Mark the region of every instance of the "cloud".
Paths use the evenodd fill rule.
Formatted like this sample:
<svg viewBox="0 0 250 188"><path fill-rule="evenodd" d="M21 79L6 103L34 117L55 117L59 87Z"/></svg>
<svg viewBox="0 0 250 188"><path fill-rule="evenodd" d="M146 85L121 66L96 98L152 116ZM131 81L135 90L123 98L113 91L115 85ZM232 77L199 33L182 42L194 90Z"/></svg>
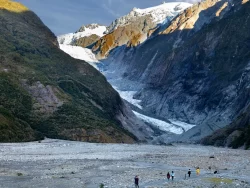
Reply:
<svg viewBox="0 0 250 188"><path fill-rule="evenodd" d="M120 15L114 10L113 5L113 1L112 0L108 0L108 4L104 3L102 5L103 8L111 15L115 18L120 17Z"/></svg>

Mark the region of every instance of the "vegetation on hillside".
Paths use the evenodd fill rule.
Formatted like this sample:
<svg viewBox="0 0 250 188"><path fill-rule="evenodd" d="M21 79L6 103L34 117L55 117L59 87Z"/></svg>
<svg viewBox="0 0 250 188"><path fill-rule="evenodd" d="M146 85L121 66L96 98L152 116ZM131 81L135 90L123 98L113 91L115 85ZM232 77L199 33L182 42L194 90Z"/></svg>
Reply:
<svg viewBox="0 0 250 188"><path fill-rule="evenodd" d="M106 134L90 139L94 142L99 142L107 140L110 142L133 142L132 135L122 128L116 118L123 104L119 96L108 83L103 75L84 61L76 60L71 57L60 50L54 35L41 21L35 14L30 11L11 11L19 7L19 3L1 0L0 3L0 66L0 117L2 121L0 121L0 141L25 141L39 139L44 136L55 138L60 138L87 141L92 135L101 134L95 130L102 130ZM50 101L57 100L57 105ZM81 128L82 134L76 131ZM87 130L93 130L90 134Z"/></svg>
<svg viewBox="0 0 250 188"><path fill-rule="evenodd" d="M0 0L0 9L5 9L9 11L16 12L21 12L28 11L28 8L23 5L22 4L17 2L13 2L9 0Z"/></svg>

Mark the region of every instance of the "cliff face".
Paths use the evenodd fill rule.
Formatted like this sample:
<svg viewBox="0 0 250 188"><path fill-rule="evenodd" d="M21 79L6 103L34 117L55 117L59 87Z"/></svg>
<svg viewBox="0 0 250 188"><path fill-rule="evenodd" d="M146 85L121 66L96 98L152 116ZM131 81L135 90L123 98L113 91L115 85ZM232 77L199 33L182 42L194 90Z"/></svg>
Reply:
<svg viewBox="0 0 250 188"><path fill-rule="evenodd" d="M249 18L250 7L249 2L236 0L226 1L207 0L187 9L169 23L160 27L153 33L151 38L138 47L132 48L121 47L113 50L105 61L107 66L106 69L113 74L122 76L125 79L134 82L138 91L134 98L142 100L141 104L146 111L161 117L172 119L176 119L193 124L198 125L177 139L185 141L197 140L231 123L242 111L250 102L249 79L250 81L249 66L250 57L249 50L250 27ZM108 78L113 75L107 74ZM117 85L123 85L121 82Z"/></svg>
<svg viewBox="0 0 250 188"><path fill-rule="evenodd" d="M74 59L60 50L55 36L41 21L36 15L21 4L6 0L0 0L0 99L0 141L8 142L11 141L27 141L39 139L45 137L97 142L124 142L131 143L135 141L136 137L127 131L124 125L133 126L127 121L132 121L133 117L129 118L125 110L129 111L123 103L117 92L109 85L104 76L86 62ZM146 136L137 134L139 140L144 140ZM139 127L134 127L135 131Z"/></svg>

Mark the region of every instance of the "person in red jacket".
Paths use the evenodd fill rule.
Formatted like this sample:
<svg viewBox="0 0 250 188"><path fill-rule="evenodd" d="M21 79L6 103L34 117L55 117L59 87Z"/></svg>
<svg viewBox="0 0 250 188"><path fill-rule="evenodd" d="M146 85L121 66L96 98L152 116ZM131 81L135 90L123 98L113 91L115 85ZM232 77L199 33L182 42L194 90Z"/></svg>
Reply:
<svg viewBox="0 0 250 188"><path fill-rule="evenodd" d="M135 188L139 188L139 178L137 174L134 179L135 181Z"/></svg>
<svg viewBox="0 0 250 188"><path fill-rule="evenodd" d="M167 179L170 180L170 173L168 171L167 175Z"/></svg>

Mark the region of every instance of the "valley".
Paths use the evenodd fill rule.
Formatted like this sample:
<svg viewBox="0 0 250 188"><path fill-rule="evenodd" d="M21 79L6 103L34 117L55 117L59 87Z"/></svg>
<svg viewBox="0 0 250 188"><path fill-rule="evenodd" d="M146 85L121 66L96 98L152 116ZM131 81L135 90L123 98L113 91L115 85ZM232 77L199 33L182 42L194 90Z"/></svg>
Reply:
<svg viewBox="0 0 250 188"><path fill-rule="evenodd" d="M34 12L17 1L0 0L0 183L0 188L35 188L39 187L56 188L134 188L134 176L139 175L140 187L147 188L190 187L197 188L250 188L250 39L250 0L214 0L175 2L169 2L142 9L134 7L126 15L116 14L110 7L114 1L109 1L97 9L101 2L94 4L90 3L91 8L84 3L79 14L98 13L101 19L107 11L112 14L113 21L107 26L95 23L83 25L79 25L79 29L61 35L53 33ZM70 27L77 17L71 18L77 8L65 3L65 7L47 15L49 19L61 15L60 19L66 19L65 26ZM167 180L167 172L175 171L174 180ZM197 167L201 169L200 174L196 174ZM190 168L191 178L186 174ZM67 20L67 10L71 11ZM66 2L60 1L59 7Z"/></svg>
<svg viewBox="0 0 250 188"><path fill-rule="evenodd" d="M83 49L90 49L93 54L90 56L96 58L95 62L97 67L123 99L127 101L137 117L145 123L144 129L148 129L148 143L168 143L172 142L199 143L204 138L220 131L227 136L212 136L208 143L220 146L239 147L245 144L245 149L249 148L249 109L250 104L249 75L249 61L250 57L249 50L249 1L206 0L192 5L183 3L164 3L158 6L145 9L139 9L135 8L128 14L116 19L106 29L103 36L99 35L99 39ZM63 45L62 39L68 35L58 36L58 42ZM67 53L74 57L72 52L62 49ZM80 56L82 59L88 61L89 57ZM73 47L79 46L72 40ZM81 34L77 32L73 35L77 37ZM175 129L168 129L171 125ZM173 121L181 123L176 125ZM236 28L240 28L244 25L240 31ZM183 127L178 125L188 125Z"/></svg>

